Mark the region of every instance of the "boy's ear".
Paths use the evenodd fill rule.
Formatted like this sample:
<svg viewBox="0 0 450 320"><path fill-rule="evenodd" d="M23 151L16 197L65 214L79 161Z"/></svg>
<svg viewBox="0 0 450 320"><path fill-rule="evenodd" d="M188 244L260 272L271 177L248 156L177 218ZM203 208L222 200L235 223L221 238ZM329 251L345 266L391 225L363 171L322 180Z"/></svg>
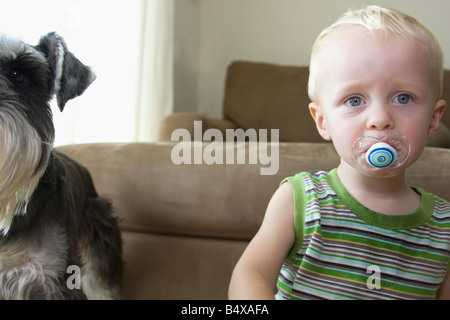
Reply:
<svg viewBox="0 0 450 320"><path fill-rule="evenodd" d="M445 100L439 100L435 105L435 107L432 116L430 125L429 125L427 137L429 139L435 135L438 130L440 121L441 119L447 104Z"/></svg>
<svg viewBox="0 0 450 320"><path fill-rule="evenodd" d="M330 141L331 141L331 136L327 129L326 120L324 116L320 106L313 102L312 101L309 105L309 109L312 116L316 124L319 133L325 140Z"/></svg>

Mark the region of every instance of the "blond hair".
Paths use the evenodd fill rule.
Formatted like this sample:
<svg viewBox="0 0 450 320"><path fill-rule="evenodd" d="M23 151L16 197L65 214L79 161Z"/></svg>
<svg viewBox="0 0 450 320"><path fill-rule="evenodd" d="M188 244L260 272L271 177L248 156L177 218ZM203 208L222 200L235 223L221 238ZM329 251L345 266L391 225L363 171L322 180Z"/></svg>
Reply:
<svg viewBox="0 0 450 320"><path fill-rule="evenodd" d="M442 93L443 71L443 57L442 50L439 43L435 37L430 31L414 18L394 9L389 9L374 5L371 5L364 8L355 10L350 10L343 15L332 25L322 31L316 40L312 49L310 65L310 72L308 86L308 94L312 102L318 103L318 89L320 78L322 72L319 59L320 53L326 42L328 36L340 28L351 26L362 26L372 33L387 36L395 34L409 39L416 39L430 49L431 57L431 66L435 71L438 84L437 101Z"/></svg>

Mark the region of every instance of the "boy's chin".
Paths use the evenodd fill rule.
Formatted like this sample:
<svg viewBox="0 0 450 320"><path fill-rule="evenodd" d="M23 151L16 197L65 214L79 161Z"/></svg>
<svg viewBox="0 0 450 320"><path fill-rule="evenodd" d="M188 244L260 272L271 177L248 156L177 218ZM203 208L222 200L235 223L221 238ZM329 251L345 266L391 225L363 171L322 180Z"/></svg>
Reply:
<svg viewBox="0 0 450 320"><path fill-rule="evenodd" d="M392 169L388 168L376 168L370 169L360 168L356 168L360 173L368 177L373 178L391 178L403 175L405 170L405 169L402 165L402 167Z"/></svg>

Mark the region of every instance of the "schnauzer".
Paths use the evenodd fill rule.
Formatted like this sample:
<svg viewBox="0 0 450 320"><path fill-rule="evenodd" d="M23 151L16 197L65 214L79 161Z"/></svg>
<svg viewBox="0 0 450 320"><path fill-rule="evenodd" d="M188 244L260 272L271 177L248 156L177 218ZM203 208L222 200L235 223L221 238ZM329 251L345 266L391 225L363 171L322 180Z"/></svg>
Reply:
<svg viewBox="0 0 450 320"><path fill-rule="evenodd" d="M49 102L55 95L59 110L63 110L67 101L82 94L96 77L90 68L84 65L69 51L63 39L54 32L42 37L37 45L33 46L8 36L0 36L0 299L118 299L122 274L122 243L117 221L112 215L111 203L97 194L90 175L86 169L53 148L55 132ZM80 270L78 275L71 271Z"/></svg>

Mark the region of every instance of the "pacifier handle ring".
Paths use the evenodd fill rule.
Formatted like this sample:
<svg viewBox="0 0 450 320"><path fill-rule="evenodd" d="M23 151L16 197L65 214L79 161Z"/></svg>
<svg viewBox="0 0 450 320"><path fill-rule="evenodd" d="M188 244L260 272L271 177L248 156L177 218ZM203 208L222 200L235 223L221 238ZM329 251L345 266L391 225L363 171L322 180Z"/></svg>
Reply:
<svg viewBox="0 0 450 320"><path fill-rule="evenodd" d="M382 142L379 142L372 145L366 153L366 160L371 167L380 168L386 168L390 166L394 163L397 158L397 154L396 150L386 143Z"/></svg>

